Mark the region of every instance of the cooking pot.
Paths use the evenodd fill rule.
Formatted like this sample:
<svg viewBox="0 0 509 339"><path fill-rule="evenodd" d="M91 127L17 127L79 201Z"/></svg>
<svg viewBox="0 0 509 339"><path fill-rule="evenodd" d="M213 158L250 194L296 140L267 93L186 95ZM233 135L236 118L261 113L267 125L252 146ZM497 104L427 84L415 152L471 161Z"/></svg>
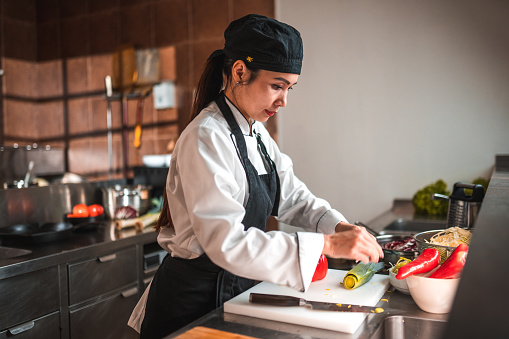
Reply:
<svg viewBox="0 0 509 339"><path fill-rule="evenodd" d="M116 219L124 219L141 216L147 212L151 206L151 186L137 185L130 185L124 186L120 185L116 185L112 187L102 187L103 203L106 213L109 218L113 220ZM136 215L125 215L125 209L133 209Z"/></svg>

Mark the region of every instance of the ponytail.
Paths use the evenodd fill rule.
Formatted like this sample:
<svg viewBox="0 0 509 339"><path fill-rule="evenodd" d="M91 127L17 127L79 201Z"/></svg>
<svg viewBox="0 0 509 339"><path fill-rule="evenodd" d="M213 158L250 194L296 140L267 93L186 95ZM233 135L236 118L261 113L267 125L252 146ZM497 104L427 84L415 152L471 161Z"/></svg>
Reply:
<svg viewBox="0 0 509 339"><path fill-rule="evenodd" d="M223 70L225 67L225 54L220 54L207 60L204 70L200 78L195 94L192 111L191 120L195 118L208 104L217 98L223 88Z"/></svg>

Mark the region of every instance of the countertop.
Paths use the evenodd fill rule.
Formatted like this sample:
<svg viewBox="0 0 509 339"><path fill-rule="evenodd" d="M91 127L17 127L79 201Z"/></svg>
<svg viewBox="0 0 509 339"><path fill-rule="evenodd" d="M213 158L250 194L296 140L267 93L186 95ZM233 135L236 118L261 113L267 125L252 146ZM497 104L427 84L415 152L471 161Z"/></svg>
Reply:
<svg viewBox="0 0 509 339"><path fill-rule="evenodd" d="M84 230L77 229L71 233L69 237L58 241L38 244L20 245L15 246L7 244L1 247L12 247L30 250L31 254L5 259L0 259L0 279L4 279L9 277L52 266L79 260L87 256L99 256L126 247L137 244L146 244L156 242L157 235L152 227L146 227L143 232L139 232L132 228L117 230L113 222L109 221L104 221L95 228Z"/></svg>

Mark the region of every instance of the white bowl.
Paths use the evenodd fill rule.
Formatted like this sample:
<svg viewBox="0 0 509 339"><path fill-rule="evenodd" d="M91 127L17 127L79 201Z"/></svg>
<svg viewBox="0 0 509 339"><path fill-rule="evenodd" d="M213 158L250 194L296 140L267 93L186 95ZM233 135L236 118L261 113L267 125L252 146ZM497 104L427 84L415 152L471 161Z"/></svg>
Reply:
<svg viewBox="0 0 509 339"><path fill-rule="evenodd" d="M392 286L394 286L396 290L397 290L405 294L410 294L410 292L407 283L407 279L404 279L400 280L395 278L396 274L392 272L392 267L389 271L389 280Z"/></svg>
<svg viewBox="0 0 509 339"><path fill-rule="evenodd" d="M406 278L410 294L420 309L430 313L450 313L456 293L457 288L460 278L454 279L441 279L429 278L433 271L421 274L417 274Z"/></svg>

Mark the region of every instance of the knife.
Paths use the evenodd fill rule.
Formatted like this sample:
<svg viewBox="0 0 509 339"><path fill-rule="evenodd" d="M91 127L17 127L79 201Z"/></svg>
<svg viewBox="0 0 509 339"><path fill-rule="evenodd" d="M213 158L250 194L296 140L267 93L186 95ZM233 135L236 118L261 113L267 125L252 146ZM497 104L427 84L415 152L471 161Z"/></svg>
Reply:
<svg viewBox="0 0 509 339"><path fill-rule="evenodd" d="M290 296L255 293L250 293L249 301L252 303L279 306L305 306L315 310L324 310L342 312L352 312L375 313L388 313L384 308L350 304L334 303L314 301L310 301L302 298Z"/></svg>

